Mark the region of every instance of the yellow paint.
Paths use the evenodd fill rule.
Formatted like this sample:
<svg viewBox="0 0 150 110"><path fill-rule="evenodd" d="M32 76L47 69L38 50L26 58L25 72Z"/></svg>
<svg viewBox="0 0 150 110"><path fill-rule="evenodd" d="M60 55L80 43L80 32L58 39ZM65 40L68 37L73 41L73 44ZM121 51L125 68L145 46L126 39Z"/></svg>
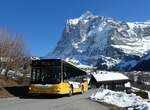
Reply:
<svg viewBox="0 0 150 110"><path fill-rule="evenodd" d="M49 87L47 85L47 87L43 85L42 87L42 85L38 86L35 85L37 84L31 84L29 88L30 88L29 91L29 93L34 93L41 94L39 93L44 94L69 94L70 92L70 84L69 83L65 83L63 82L59 84L53 84L53 85ZM87 92L88 90L88 83L86 82L83 83L84 88L84 92ZM73 93L80 93L81 92L81 88L73 88Z"/></svg>

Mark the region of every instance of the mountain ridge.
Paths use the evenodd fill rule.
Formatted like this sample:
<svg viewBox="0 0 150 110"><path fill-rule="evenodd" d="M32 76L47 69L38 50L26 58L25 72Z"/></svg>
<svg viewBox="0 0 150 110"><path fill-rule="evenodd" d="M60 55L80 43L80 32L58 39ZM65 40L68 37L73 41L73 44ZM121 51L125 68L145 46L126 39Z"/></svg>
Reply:
<svg viewBox="0 0 150 110"><path fill-rule="evenodd" d="M77 18L67 20L64 31L63 32L61 38L53 52L48 56L51 58L60 58L78 62L78 64L82 64L91 66L91 65L100 69L109 69L124 70L128 70L135 66L140 60L143 57L149 52L150 48L150 23L149 21L143 22L123 22L109 17L101 16L96 16L91 13L89 11Z"/></svg>

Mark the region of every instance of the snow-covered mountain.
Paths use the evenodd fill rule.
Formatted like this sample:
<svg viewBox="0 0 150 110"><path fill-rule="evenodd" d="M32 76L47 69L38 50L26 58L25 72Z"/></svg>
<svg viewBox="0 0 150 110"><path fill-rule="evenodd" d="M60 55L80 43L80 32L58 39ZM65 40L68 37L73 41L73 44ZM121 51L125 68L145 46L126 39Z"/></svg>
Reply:
<svg viewBox="0 0 150 110"><path fill-rule="evenodd" d="M139 61L131 70L144 71L150 71L150 53L149 53Z"/></svg>
<svg viewBox="0 0 150 110"><path fill-rule="evenodd" d="M111 69L128 70L137 64L143 56L144 56L149 52L150 48L150 21L140 22L124 22L108 17L100 16L96 16L91 13L92 12L87 11L86 13L82 15L78 18L72 19L67 20L64 31L63 32L61 38L53 52L49 54L49 57L57 58L61 58L69 60L78 62L78 64L82 64L91 66L95 66L102 69Z"/></svg>

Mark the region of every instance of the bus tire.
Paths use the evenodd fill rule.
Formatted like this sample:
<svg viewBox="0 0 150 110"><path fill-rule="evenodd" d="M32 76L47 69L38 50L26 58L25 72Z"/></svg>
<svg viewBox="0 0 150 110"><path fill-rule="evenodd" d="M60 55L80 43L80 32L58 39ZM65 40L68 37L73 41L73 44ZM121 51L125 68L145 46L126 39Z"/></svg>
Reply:
<svg viewBox="0 0 150 110"><path fill-rule="evenodd" d="M81 89L81 93L84 94L84 86L82 84Z"/></svg>
<svg viewBox="0 0 150 110"><path fill-rule="evenodd" d="M73 86L71 84L70 87L69 96L72 96L73 94Z"/></svg>

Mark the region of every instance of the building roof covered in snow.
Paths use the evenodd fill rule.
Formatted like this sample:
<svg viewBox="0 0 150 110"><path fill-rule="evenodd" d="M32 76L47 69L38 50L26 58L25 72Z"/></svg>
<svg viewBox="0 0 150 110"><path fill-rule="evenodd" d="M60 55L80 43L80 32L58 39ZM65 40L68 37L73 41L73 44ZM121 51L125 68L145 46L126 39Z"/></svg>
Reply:
<svg viewBox="0 0 150 110"><path fill-rule="evenodd" d="M110 72L106 71L108 72L104 71L100 71L96 74L93 74L93 76L97 82L110 81L124 80L129 80L129 78L123 74L122 73L114 72Z"/></svg>

